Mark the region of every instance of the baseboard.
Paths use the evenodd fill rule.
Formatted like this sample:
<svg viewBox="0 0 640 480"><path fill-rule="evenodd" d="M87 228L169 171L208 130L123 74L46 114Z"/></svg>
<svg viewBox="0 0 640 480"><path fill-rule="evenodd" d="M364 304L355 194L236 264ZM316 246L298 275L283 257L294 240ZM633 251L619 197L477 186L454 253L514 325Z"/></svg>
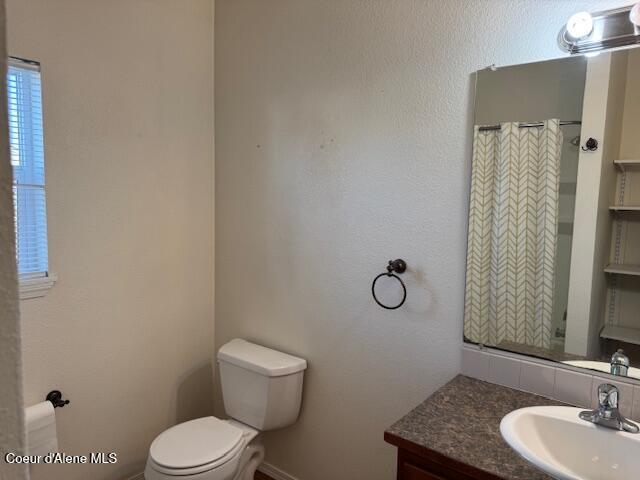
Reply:
<svg viewBox="0 0 640 480"><path fill-rule="evenodd" d="M258 467L258 471L270 477L274 480L298 480L298 479L281 470L274 466L264 462Z"/></svg>
<svg viewBox="0 0 640 480"><path fill-rule="evenodd" d="M281 470L267 463L263 463L258 467L258 471L270 477L274 480L298 480L297 478L292 476ZM144 473L142 472L126 479L127 480L144 480Z"/></svg>

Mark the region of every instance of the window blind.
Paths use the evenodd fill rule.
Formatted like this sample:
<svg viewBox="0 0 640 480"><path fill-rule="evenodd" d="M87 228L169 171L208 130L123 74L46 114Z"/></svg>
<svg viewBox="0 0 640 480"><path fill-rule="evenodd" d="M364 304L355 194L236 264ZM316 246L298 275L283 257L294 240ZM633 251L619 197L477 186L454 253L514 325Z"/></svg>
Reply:
<svg viewBox="0 0 640 480"><path fill-rule="evenodd" d="M47 276L48 272L47 224L46 215L42 101L40 71L39 64L10 58L7 76L10 153L14 177L13 190L15 214L18 272L22 278Z"/></svg>

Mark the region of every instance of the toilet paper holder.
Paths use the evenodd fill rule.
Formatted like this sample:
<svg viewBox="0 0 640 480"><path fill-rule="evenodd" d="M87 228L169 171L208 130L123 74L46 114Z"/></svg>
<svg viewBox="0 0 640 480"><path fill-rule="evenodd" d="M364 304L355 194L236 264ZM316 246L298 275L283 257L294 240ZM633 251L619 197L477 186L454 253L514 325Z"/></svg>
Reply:
<svg viewBox="0 0 640 480"><path fill-rule="evenodd" d="M55 408L61 408L70 403L69 399L65 400L62 399L62 394L59 390L54 390L49 392L46 397L46 401L51 402Z"/></svg>

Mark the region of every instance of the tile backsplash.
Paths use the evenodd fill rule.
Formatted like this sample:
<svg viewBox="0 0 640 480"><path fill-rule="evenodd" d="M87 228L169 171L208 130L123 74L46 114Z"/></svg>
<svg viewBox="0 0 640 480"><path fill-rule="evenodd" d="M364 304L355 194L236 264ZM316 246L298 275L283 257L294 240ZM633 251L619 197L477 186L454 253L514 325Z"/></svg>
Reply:
<svg viewBox="0 0 640 480"><path fill-rule="evenodd" d="M574 405L582 407L591 408L592 383L596 383L592 375L561 369L556 369L556 374L553 398Z"/></svg>
<svg viewBox="0 0 640 480"><path fill-rule="evenodd" d="M521 362L516 359L502 356L492 355L489 359L489 372L488 381L492 383L498 384L512 388L520 389Z"/></svg>
<svg viewBox="0 0 640 480"><path fill-rule="evenodd" d="M556 368L526 361L521 361L521 372L519 384L519 389L532 393L535 393L549 398L553 398L554 394L556 374Z"/></svg>
<svg viewBox="0 0 640 480"><path fill-rule="evenodd" d="M581 371L549 362L531 360L529 358L485 348L481 348L475 345L465 344L462 348L462 374L485 381L532 393L584 408L595 408L597 404L597 388L602 383L612 383L620 389L620 411L626 417L640 421L640 382L614 380L610 375L585 370Z"/></svg>

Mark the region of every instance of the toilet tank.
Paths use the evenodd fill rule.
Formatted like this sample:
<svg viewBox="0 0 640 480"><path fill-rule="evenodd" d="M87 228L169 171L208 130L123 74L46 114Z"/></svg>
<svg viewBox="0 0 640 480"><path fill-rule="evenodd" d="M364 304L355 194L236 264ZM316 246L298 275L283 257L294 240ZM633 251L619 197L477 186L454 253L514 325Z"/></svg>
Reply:
<svg viewBox="0 0 640 480"><path fill-rule="evenodd" d="M239 339L234 339L220 348L217 356L224 404L226 412L229 416L241 422L263 431L286 427L296 421L300 410L304 370L308 367L306 360Z"/></svg>

